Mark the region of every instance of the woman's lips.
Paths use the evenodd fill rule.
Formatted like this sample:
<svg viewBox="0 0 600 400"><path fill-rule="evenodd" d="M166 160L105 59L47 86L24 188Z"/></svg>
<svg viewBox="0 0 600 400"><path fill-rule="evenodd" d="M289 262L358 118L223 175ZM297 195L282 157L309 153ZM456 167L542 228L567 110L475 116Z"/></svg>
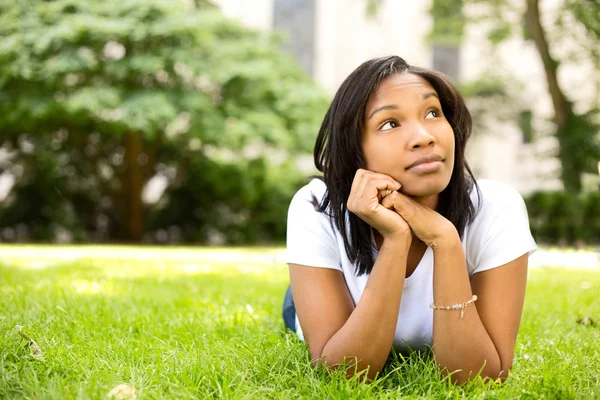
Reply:
<svg viewBox="0 0 600 400"><path fill-rule="evenodd" d="M442 168L442 161L433 161L431 162L423 163L415 166L408 169L406 170L413 173L422 174L437 172Z"/></svg>

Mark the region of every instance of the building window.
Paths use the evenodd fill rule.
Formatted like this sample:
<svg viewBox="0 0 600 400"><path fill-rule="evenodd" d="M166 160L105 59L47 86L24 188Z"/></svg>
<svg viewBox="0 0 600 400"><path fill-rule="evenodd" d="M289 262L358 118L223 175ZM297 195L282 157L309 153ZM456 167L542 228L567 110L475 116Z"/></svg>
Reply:
<svg viewBox="0 0 600 400"><path fill-rule="evenodd" d="M441 72L445 74L455 81L459 81L460 71L460 46L463 40L465 25L465 17L463 13L464 0L432 0L429 12L433 19L432 31L430 32L429 39L433 45L433 59L432 66L434 70Z"/></svg>
<svg viewBox="0 0 600 400"><path fill-rule="evenodd" d="M445 46L434 44L433 47L433 69L447 75L451 78L456 81L459 79L460 51L459 47L455 46Z"/></svg>
<svg viewBox="0 0 600 400"><path fill-rule="evenodd" d="M308 73L312 75L313 71L314 55L315 29L315 0L274 0L273 17L274 30L284 31L287 35L287 39L283 47L289 53L293 56Z"/></svg>
<svg viewBox="0 0 600 400"><path fill-rule="evenodd" d="M519 113L519 127L522 133L522 137L523 143L529 144L533 142L534 138L534 134L532 122L533 116L532 112L529 110L524 110Z"/></svg>

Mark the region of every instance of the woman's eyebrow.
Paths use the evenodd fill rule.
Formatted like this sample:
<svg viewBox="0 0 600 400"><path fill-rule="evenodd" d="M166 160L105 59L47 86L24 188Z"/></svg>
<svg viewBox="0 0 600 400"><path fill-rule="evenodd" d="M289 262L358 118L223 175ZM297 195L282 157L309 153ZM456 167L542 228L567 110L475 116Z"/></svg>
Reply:
<svg viewBox="0 0 600 400"><path fill-rule="evenodd" d="M373 116L375 114L380 111L393 109L395 110L399 108L397 105L384 105L386 106L379 107L372 112L368 118L369 121Z"/></svg>
<svg viewBox="0 0 600 400"><path fill-rule="evenodd" d="M376 108L373 112L372 112L368 118L369 121L373 116L375 114L380 111L387 110L395 110L399 108L397 105L387 105ZM426 93L421 96L422 100L425 100L431 97L436 97L439 101L439 96L434 92L428 92L430 93Z"/></svg>
<svg viewBox="0 0 600 400"><path fill-rule="evenodd" d="M422 95L422 99L425 100L431 97L436 97L439 101L439 97L436 92L430 92Z"/></svg>

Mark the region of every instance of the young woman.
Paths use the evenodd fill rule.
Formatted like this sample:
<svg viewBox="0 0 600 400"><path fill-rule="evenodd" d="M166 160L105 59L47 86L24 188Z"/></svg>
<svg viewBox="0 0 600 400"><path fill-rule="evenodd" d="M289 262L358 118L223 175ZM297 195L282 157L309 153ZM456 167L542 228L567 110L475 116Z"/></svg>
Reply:
<svg viewBox="0 0 600 400"><path fill-rule="evenodd" d="M442 74L408 65L403 59L393 56L368 61L357 68L339 88L321 126L314 151L315 163L323 178L313 180L297 192L289 207L286 260L290 269L291 289L286 296L284 315L285 324L306 341L315 364L324 364L331 368L343 363L356 364L347 373L366 370L370 379L382 370L392 346L398 350L432 348L436 362L459 383L477 376L505 378L511 366L525 296L528 256L537 248L530 232L526 208L519 193L506 184L487 180L475 181L465 159L465 144L471 132L471 117L460 94Z"/></svg>

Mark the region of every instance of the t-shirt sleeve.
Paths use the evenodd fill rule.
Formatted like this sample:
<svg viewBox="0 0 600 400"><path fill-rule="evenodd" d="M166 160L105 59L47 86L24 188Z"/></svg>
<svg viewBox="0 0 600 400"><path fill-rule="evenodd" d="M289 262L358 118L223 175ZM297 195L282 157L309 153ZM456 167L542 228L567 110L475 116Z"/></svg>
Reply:
<svg viewBox="0 0 600 400"><path fill-rule="evenodd" d="M477 218L478 222L470 234L473 238L472 255L472 262L470 268L471 275L501 266L510 262L527 253L531 254L538 248L531 234L526 206L521 195L511 186L497 182L498 186L495 190L482 191L483 199L483 206Z"/></svg>
<svg viewBox="0 0 600 400"><path fill-rule="evenodd" d="M323 190L310 190L318 185L324 185L322 182L313 182L299 190L291 201L288 211L286 252L284 261L289 264L296 264L315 267L334 269L342 271L336 236L330 223L329 217L324 213L318 212L312 203L313 193L318 202L322 200Z"/></svg>

